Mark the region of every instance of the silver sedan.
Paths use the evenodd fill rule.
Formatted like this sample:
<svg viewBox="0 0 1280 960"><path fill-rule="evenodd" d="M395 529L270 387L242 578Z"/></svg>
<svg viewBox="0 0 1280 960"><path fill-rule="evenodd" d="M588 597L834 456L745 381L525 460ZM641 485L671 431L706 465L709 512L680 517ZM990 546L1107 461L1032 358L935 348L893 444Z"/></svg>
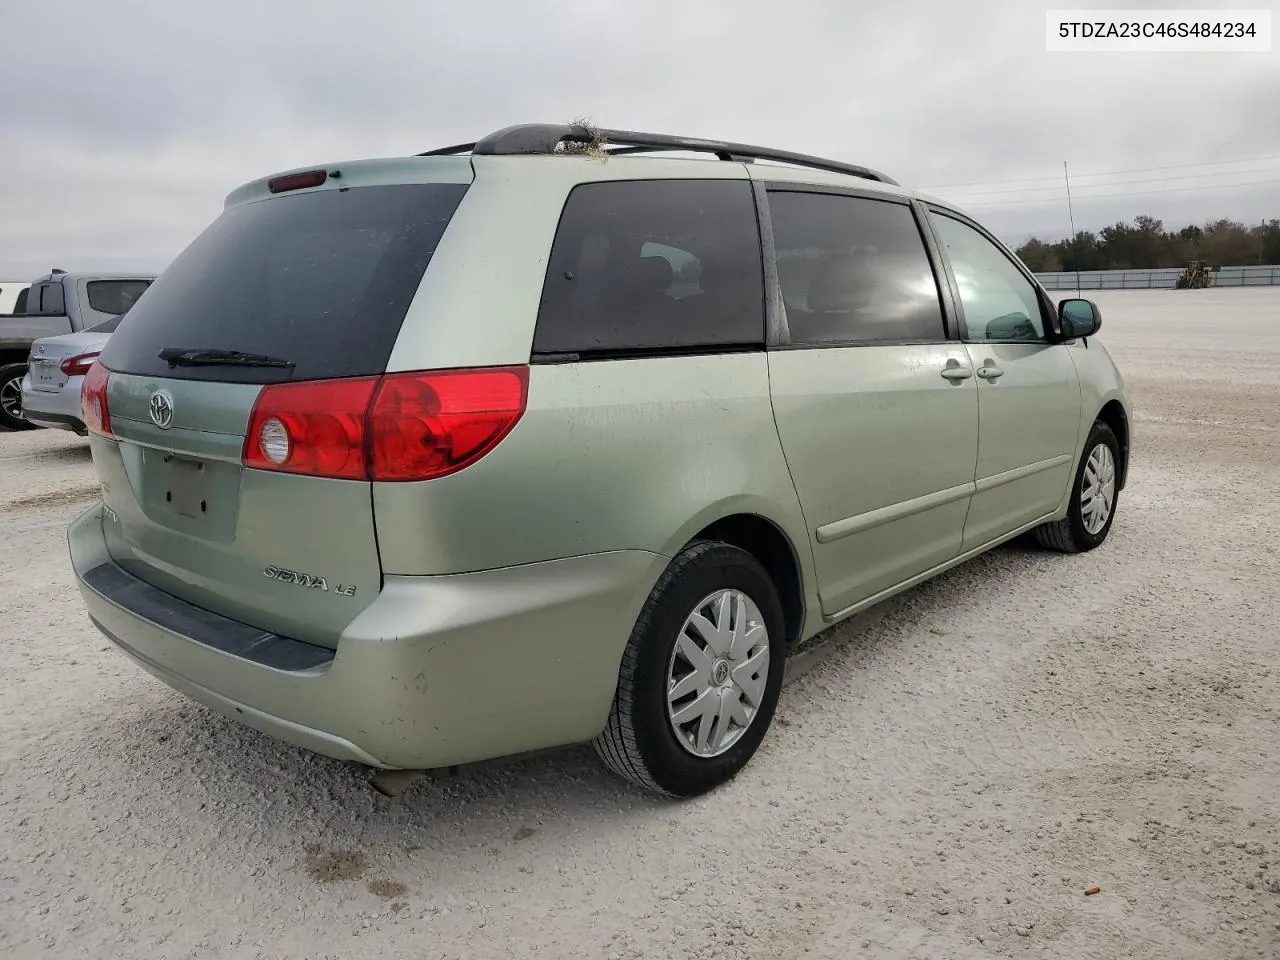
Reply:
<svg viewBox="0 0 1280 960"><path fill-rule="evenodd" d="M22 414L27 421L36 426L68 430L84 436L86 432L81 413L81 389L85 375L120 321L122 314L84 331L35 340L32 345L27 373L21 384Z"/></svg>

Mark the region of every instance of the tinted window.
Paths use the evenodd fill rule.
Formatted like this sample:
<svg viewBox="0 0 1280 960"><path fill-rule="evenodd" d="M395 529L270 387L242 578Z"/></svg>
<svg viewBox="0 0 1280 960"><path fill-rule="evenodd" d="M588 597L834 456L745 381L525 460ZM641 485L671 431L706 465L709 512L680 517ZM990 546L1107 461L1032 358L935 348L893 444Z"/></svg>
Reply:
<svg viewBox="0 0 1280 960"><path fill-rule="evenodd" d="M49 282L39 285L39 313L43 315L65 315L65 300L61 282Z"/></svg>
<svg viewBox="0 0 1280 960"><path fill-rule="evenodd" d="M130 308L135 300L147 289L151 282L147 280L126 279L91 281L87 283L87 296L90 308L97 312L109 314L121 314Z"/></svg>
<svg viewBox="0 0 1280 960"><path fill-rule="evenodd" d="M763 344L764 331L762 264L753 198L749 184L739 181L686 180L594 183L579 186L569 195L554 242L538 317L533 349L539 353L579 353Z"/></svg>
<svg viewBox="0 0 1280 960"><path fill-rule="evenodd" d="M769 196L781 290L793 343L827 343L896 340L936 340L946 337L939 291L915 217L908 205L840 195L773 191Z"/></svg>
<svg viewBox="0 0 1280 960"><path fill-rule="evenodd" d="M110 339L102 360L110 369L143 375L251 382L367 375L383 372L409 305L431 257L467 186L458 184L414 184L319 191L278 197L229 208L164 271L129 312L129 321ZM229 349L293 360L294 368L170 367L157 356L166 347Z"/></svg>
<svg viewBox="0 0 1280 960"><path fill-rule="evenodd" d="M1037 340L1045 338L1039 298L1033 285L1001 250L977 230L951 217L935 215L932 219L940 241L944 246L956 280L967 332L967 340Z"/></svg>

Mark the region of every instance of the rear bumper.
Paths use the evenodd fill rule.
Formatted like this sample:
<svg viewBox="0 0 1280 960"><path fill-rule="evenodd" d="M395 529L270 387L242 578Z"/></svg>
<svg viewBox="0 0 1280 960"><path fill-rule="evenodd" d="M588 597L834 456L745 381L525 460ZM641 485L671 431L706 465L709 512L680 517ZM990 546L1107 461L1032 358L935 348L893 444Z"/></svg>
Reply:
<svg viewBox="0 0 1280 960"><path fill-rule="evenodd" d="M229 717L285 741L325 755L384 768L427 769L460 764L592 739L604 726L615 689L621 655L641 606L667 560L643 551L620 551L476 573L433 577L386 577L381 594L344 630L335 651L267 635L186 604L130 577L110 560L102 532L102 506L96 506L76 520L67 533L72 561L89 617L123 652L171 687Z"/></svg>
<svg viewBox="0 0 1280 960"><path fill-rule="evenodd" d="M22 381L22 398L24 418L35 425L49 428L69 430L84 436L86 432L81 416L81 393L82 377L71 378L58 391L45 391L33 389L29 373Z"/></svg>

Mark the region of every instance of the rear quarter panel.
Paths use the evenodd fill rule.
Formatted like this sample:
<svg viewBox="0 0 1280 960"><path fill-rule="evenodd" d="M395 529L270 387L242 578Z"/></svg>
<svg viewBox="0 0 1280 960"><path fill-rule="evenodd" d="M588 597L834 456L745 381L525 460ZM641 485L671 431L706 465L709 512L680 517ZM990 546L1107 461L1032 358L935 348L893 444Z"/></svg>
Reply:
<svg viewBox="0 0 1280 960"><path fill-rule="evenodd" d="M767 518L789 538L807 587L813 584L811 549L773 419L765 352L711 356L670 357L532 366L528 411L510 435L487 457L458 474L424 482L373 484L381 560L385 573L411 575L457 573L615 550L639 549L671 557L709 523L740 512Z"/></svg>

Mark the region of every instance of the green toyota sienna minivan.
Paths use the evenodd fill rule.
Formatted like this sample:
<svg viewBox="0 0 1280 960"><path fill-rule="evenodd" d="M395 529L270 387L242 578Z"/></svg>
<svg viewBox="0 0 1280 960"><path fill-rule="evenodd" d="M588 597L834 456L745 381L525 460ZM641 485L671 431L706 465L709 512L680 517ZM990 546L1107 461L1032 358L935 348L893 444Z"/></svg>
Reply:
<svg viewBox="0 0 1280 960"><path fill-rule="evenodd" d="M524 125L420 156L329 164L254 181L230 193L224 211L137 301L86 378L83 408L103 500L69 528L70 554L90 618L124 653L169 685L231 718L316 752L384 769L431 769L587 741L616 773L669 796L697 795L737 774L769 730L789 650L834 623L1026 531L1057 551L1088 551L1106 539L1128 468L1130 411L1119 372L1096 338L1101 316L1089 300L1052 301L1013 254L967 215L866 168L763 147L573 126Z"/></svg>

